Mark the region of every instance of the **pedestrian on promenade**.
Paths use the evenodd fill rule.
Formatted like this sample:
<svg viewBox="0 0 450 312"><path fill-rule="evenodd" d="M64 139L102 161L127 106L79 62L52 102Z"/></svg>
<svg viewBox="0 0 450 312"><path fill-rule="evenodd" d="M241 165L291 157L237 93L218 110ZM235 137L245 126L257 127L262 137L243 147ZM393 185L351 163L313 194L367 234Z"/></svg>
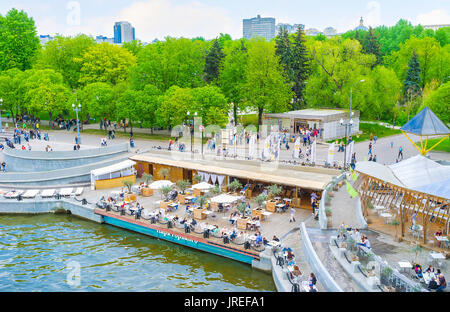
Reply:
<svg viewBox="0 0 450 312"><path fill-rule="evenodd" d="M377 157L378 156L374 155L373 160L373 162L377 162Z"/></svg>
<svg viewBox="0 0 450 312"><path fill-rule="evenodd" d="M401 145L399 148L399 152L397 158L400 159L400 155L402 160L403 160L403 150Z"/></svg>
<svg viewBox="0 0 450 312"><path fill-rule="evenodd" d="M377 138L378 138L376 134L374 137L374 144L376 144Z"/></svg>
<svg viewBox="0 0 450 312"><path fill-rule="evenodd" d="M295 219L295 210L292 206L291 208L290 213L290 222L293 222L297 221Z"/></svg>
<svg viewBox="0 0 450 312"><path fill-rule="evenodd" d="M394 143L392 140L390 144L392 150Z"/></svg>

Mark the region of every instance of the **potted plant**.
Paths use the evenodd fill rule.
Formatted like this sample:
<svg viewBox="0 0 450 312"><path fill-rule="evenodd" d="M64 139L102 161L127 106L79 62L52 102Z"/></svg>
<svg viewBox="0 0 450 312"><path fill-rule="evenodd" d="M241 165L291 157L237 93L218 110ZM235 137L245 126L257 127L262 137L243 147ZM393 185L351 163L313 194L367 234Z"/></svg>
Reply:
<svg viewBox="0 0 450 312"><path fill-rule="evenodd" d="M170 170L167 168L162 168L159 172L162 177L163 175L163 180L166 180L166 178L168 175Z"/></svg>
<svg viewBox="0 0 450 312"><path fill-rule="evenodd" d="M222 191L219 185L216 185L212 188L211 188L209 193L213 196L217 196L217 195L221 194Z"/></svg>
<svg viewBox="0 0 450 312"><path fill-rule="evenodd" d="M381 272L380 281L380 282L385 285L386 285L390 284L390 279L392 275L393 271L391 267L387 266L386 267L385 266Z"/></svg>
<svg viewBox="0 0 450 312"><path fill-rule="evenodd" d="M261 208L263 205L265 201L267 201L268 196L265 194L259 194L256 198L255 200L257 204L258 208Z"/></svg>
<svg viewBox="0 0 450 312"><path fill-rule="evenodd" d="M127 198L131 201L136 201L136 193L132 192L131 187L133 186L134 182L130 180L126 180L122 181L122 183L127 189L127 193L125 195L125 199Z"/></svg>
<svg viewBox="0 0 450 312"><path fill-rule="evenodd" d="M401 240L401 239L398 235L398 225L400 225L400 222L396 219L394 219L391 223L395 228L395 236L394 240L397 242L400 242Z"/></svg>
<svg viewBox="0 0 450 312"><path fill-rule="evenodd" d="M275 184L273 185L269 185L271 186L267 187L269 198L270 199L271 199L277 196L277 195L281 194L282 190L282 187Z"/></svg>
<svg viewBox="0 0 450 312"><path fill-rule="evenodd" d="M203 209L203 207L207 201L206 196L200 196L199 198L198 196L197 202L199 205L199 207L194 209L194 218L197 219L203 219L205 218L203 212L206 209Z"/></svg>
<svg viewBox="0 0 450 312"><path fill-rule="evenodd" d="M331 209L327 208L326 208L325 211L327 217L331 216L331 212L332 214Z"/></svg>
<svg viewBox="0 0 450 312"><path fill-rule="evenodd" d="M177 198L180 203L184 204L185 202L185 192L188 187L189 187L190 183L189 181L183 180L179 180L178 182L177 180L177 185L180 190L181 193L180 194L179 193Z"/></svg>
<svg viewBox="0 0 450 312"><path fill-rule="evenodd" d="M247 226L247 221L250 219L247 217L245 217L245 211L247 207L248 206L244 203L241 203L237 208L238 211L241 215L239 219L238 217L237 224L238 229L246 230Z"/></svg>
<svg viewBox="0 0 450 312"><path fill-rule="evenodd" d="M417 261L417 259L420 253L422 252L422 248L419 243L416 243L411 250L414 254L414 259L413 263L416 263Z"/></svg>
<svg viewBox="0 0 450 312"><path fill-rule="evenodd" d="M154 195L153 194L153 190L148 187L150 182L153 181L153 175L146 173L143 174L144 183L145 183L143 188L142 191L142 196L146 197Z"/></svg>
<svg viewBox="0 0 450 312"><path fill-rule="evenodd" d="M201 175L198 174L193 177L193 182L196 184L200 183L202 180L203 179Z"/></svg>
<svg viewBox="0 0 450 312"><path fill-rule="evenodd" d="M165 209L168 205L171 202L168 199L168 195L171 190L172 190L172 186L165 186L160 189L162 198L163 200L161 201L160 208L161 208Z"/></svg>
<svg viewBox="0 0 450 312"><path fill-rule="evenodd" d="M242 187L242 185L238 180L234 179L234 180L226 186L234 193L236 192L236 190Z"/></svg>

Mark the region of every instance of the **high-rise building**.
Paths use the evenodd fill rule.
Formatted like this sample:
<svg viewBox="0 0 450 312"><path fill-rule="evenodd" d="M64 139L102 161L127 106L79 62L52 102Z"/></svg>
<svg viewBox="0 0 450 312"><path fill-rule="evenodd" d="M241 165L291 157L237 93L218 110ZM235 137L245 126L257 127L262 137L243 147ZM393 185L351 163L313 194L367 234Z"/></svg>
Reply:
<svg viewBox="0 0 450 312"><path fill-rule="evenodd" d="M243 19L243 37L247 39L260 36L265 38L267 40L272 40L275 36L275 18L263 18L259 15L255 18L247 19Z"/></svg>
<svg viewBox="0 0 450 312"><path fill-rule="evenodd" d="M135 39L135 28L128 22L123 21L121 22L116 22L114 26L114 43L119 44L127 42L134 41Z"/></svg>

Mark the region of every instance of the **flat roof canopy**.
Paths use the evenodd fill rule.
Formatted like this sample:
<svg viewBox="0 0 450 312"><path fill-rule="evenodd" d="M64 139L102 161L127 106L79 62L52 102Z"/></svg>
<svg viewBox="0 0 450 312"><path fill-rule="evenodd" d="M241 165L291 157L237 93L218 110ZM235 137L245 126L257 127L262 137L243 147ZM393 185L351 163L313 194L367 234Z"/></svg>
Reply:
<svg viewBox="0 0 450 312"><path fill-rule="evenodd" d="M349 112L348 110L340 109L302 109L304 110L291 111L283 113L273 113L263 114L267 117L278 118L288 118L309 119L329 119L330 117L339 118L344 116L348 116ZM359 112L354 110L354 116L359 116Z"/></svg>
<svg viewBox="0 0 450 312"><path fill-rule="evenodd" d="M118 171L124 169L133 167L136 163L130 160L126 160L119 163L109 166L97 169L91 171L91 175L95 176L99 176Z"/></svg>
<svg viewBox="0 0 450 312"><path fill-rule="evenodd" d="M152 163L181 168L205 172L255 181L288 186L298 187L313 190L324 190L328 183L332 182L332 178L338 175L339 171L332 169L312 167L301 167L297 166L280 164L277 166L273 163L266 163L258 161L242 160L213 160L197 158L190 159L190 154L174 152L177 154L173 154L166 152L152 152L133 156L129 158L135 161ZM182 157L185 159L176 159Z"/></svg>

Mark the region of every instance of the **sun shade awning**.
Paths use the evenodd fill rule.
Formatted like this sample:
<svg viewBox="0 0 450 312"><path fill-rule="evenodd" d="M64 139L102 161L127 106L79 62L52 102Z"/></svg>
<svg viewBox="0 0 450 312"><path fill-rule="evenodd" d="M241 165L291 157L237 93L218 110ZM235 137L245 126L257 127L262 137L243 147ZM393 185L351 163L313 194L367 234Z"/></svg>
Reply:
<svg viewBox="0 0 450 312"><path fill-rule="evenodd" d="M119 171L128 168L132 167L137 163L135 162L130 160L126 160L119 163L109 166L97 169L91 171L91 175L98 176L99 176Z"/></svg>

